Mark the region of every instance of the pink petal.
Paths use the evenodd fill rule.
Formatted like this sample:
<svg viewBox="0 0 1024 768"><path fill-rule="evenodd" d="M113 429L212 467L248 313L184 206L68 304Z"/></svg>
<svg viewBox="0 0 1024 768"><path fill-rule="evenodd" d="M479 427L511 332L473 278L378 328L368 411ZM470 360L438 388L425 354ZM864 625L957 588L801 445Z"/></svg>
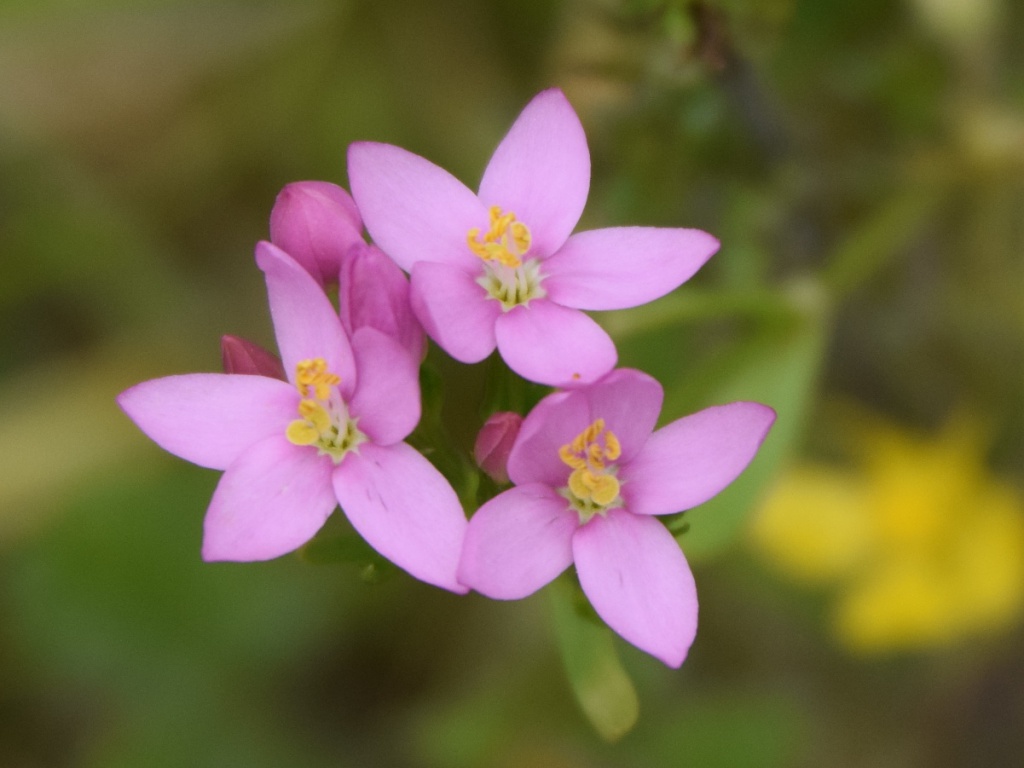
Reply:
<svg viewBox="0 0 1024 768"><path fill-rule="evenodd" d="M420 395L418 375L418 364L397 341L372 328L366 327L355 332L352 343L358 374L357 386L350 403L351 413L358 418L358 428L378 445L388 445L402 441L415 428L420 418Z"/></svg>
<svg viewBox="0 0 1024 768"><path fill-rule="evenodd" d="M553 488L565 487L571 470L559 457L559 449L570 442L591 423L588 401L580 391L552 393L540 401L524 419L508 461L508 473L511 480L518 485L530 483L542 483Z"/></svg>
<svg viewBox="0 0 1024 768"><path fill-rule="evenodd" d="M518 306L497 318L495 332L498 348L504 360L514 372L531 381L558 387L573 387L595 381L613 368L617 360L617 353L611 338L596 322L578 310L566 308L546 300L534 300L527 306Z"/></svg>
<svg viewBox="0 0 1024 768"><path fill-rule="evenodd" d="M118 395L118 404L144 433L166 450L197 465L224 470L252 445L274 434L283 436L289 423L297 417L298 392L286 382L261 376L217 374L193 374L167 377L143 382Z"/></svg>
<svg viewBox="0 0 1024 768"><path fill-rule="evenodd" d="M337 282L339 268L343 254L353 244L362 242L362 223L354 202L348 193L339 186L324 181L304 181L287 184L278 195L270 215L271 242L286 252L321 284Z"/></svg>
<svg viewBox="0 0 1024 768"><path fill-rule="evenodd" d="M623 484L622 494L627 508L634 513L660 515L683 511L706 501L719 493L741 473L754 457L775 419L775 412L769 407L753 402L737 402L731 404L711 407L673 422L655 432L637 456L630 462L622 466L619 477Z"/></svg>
<svg viewBox="0 0 1024 768"><path fill-rule="evenodd" d="M619 440L622 452L619 463L626 463L636 455L651 435L659 417L663 400L663 388L653 377L635 369L619 369L610 373L594 384L579 391L586 396L590 407L590 421L602 419Z"/></svg>
<svg viewBox="0 0 1024 768"><path fill-rule="evenodd" d="M260 242L256 249L257 264L265 274L271 313L285 371L293 384L297 362L320 357L326 360L330 371L342 377L341 391L346 397L355 385L355 369L351 349L336 312L318 284L308 273L283 251L268 242Z"/></svg>
<svg viewBox="0 0 1024 768"><path fill-rule="evenodd" d="M392 260L378 248L364 244L356 244L348 249L342 257L339 279L339 314L344 328L349 337L359 328L366 326L378 329L401 343L416 361L420 361L425 353L425 338L423 330L413 313L410 302L410 287L408 278Z"/></svg>
<svg viewBox="0 0 1024 768"><path fill-rule="evenodd" d="M458 572L458 580L466 586L494 599L518 599L528 596L551 581L572 563L572 536L578 525L578 515L568 508L566 500L545 485L531 484L513 488L488 501L473 515L468 527Z"/></svg>
<svg viewBox="0 0 1024 768"><path fill-rule="evenodd" d="M419 261L413 268L411 279L411 301L414 312L429 336L451 356L462 363L475 363L484 359L494 350L496 343L494 331L495 321L501 313L501 305L495 300L487 298L482 287L476 283L473 274L449 265Z"/></svg>
<svg viewBox="0 0 1024 768"><path fill-rule="evenodd" d="M466 527L466 519L455 492L441 474L422 455L403 442L385 447L367 443L360 446L358 453L350 453L334 471L334 490L344 512L362 537L382 555L420 580L460 593L469 591L456 580L456 572Z"/></svg>
<svg viewBox="0 0 1024 768"><path fill-rule="evenodd" d="M292 551L308 541L316 534L336 506L330 480L333 463L329 458L319 455L314 448L294 446L282 435L265 439L244 452L227 470L217 486L204 522L203 558L208 561L250 561L271 559Z"/></svg>
<svg viewBox="0 0 1024 768"><path fill-rule="evenodd" d="M672 667L680 667L696 635L698 606L695 584L686 560L675 539L659 521L615 508L602 517L598 515L577 531L573 538L573 552L581 586L599 616L624 639Z"/></svg>
<svg viewBox="0 0 1024 768"><path fill-rule="evenodd" d="M551 300L563 305L588 310L610 310L638 306L662 297L690 278L719 248L718 240L701 230L645 227L625 227L587 231L572 236L558 252L545 262L544 270L547 275L544 285Z"/></svg>
<svg viewBox="0 0 1024 768"><path fill-rule="evenodd" d="M496 150L487 167L480 186L480 198L488 206L497 205L506 211L511 211L530 228L533 239L531 253L542 257L550 255L562 246L576 225L585 205L590 185L590 158L584 131L574 110L560 90L550 89L540 93L526 106Z"/></svg>
<svg viewBox="0 0 1024 768"><path fill-rule="evenodd" d="M486 230L488 223L487 210L474 193L446 171L421 157L395 146L370 142L357 142L350 146L348 154L349 175L352 192L367 228L376 244L408 272L420 260L460 265L466 268L478 266L479 260L467 246L467 233L474 227Z"/></svg>

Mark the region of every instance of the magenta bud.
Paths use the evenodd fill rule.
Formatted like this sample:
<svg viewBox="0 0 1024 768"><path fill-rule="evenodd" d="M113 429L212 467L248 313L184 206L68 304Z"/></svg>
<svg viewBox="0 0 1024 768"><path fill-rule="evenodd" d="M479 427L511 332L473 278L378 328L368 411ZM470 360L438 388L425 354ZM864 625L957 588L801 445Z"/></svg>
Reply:
<svg viewBox="0 0 1024 768"><path fill-rule="evenodd" d="M236 336L224 335L221 340L222 359L224 371L229 374L259 375L283 380L287 380L281 360L271 352L252 342Z"/></svg>
<svg viewBox="0 0 1024 768"><path fill-rule="evenodd" d="M474 458L479 467L493 480L499 484L507 484L509 480L507 469L508 459L519 432L524 417L514 412L498 412L489 417L478 434L474 448Z"/></svg>
<svg viewBox="0 0 1024 768"><path fill-rule="evenodd" d="M304 181L287 184L278 195L270 215L270 228L271 242L286 252L309 272L321 285L332 284L337 280L342 257L353 244L362 242L362 221L353 199L345 190L335 184L319 181Z"/></svg>
<svg viewBox="0 0 1024 768"><path fill-rule="evenodd" d="M360 242L349 247L342 258L339 274L339 312L342 324L350 337L360 328L368 326L380 331L399 342L418 363L425 353L425 335L412 310L409 297L409 282L404 272L379 248Z"/></svg>

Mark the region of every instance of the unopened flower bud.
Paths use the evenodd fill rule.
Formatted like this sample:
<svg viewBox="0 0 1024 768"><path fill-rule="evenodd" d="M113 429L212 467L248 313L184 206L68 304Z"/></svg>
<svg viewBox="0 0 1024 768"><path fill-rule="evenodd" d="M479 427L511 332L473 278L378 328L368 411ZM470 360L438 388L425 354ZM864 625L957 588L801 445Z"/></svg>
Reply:
<svg viewBox="0 0 1024 768"><path fill-rule="evenodd" d="M337 280L342 257L351 245L363 242L361 217L351 196L339 186L322 181L302 181L286 185L278 195L270 217L271 242L286 252L309 272L321 285L332 284Z"/></svg>
<svg viewBox="0 0 1024 768"><path fill-rule="evenodd" d="M474 458L479 467L493 480L499 484L507 484L509 480L507 469L508 459L524 417L514 412L499 412L492 415L485 423L478 434L474 448Z"/></svg>
<svg viewBox="0 0 1024 768"><path fill-rule="evenodd" d="M384 333L399 342L418 363L425 353L425 338L423 330L412 311L409 296L409 282L403 271L377 247L360 242L349 247L343 256L338 276L339 284L339 312L343 326L350 337L358 328L369 326Z"/></svg>
<svg viewBox="0 0 1024 768"><path fill-rule="evenodd" d="M252 342L236 336L224 335L221 340L222 358L224 371L229 374L257 375L285 380L287 380L281 360L271 352Z"/></svg>

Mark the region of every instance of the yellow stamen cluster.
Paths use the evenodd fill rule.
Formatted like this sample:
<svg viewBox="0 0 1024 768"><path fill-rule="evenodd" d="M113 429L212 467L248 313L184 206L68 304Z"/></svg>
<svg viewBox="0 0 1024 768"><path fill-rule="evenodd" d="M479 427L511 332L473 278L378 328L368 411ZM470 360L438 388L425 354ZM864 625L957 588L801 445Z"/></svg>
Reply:
<svg viewBox="0 0 1024 768"><path fill-rule="evenodd" d="M527 253L530 247L532 238L529 228L516 218L515 214L511 212L503 213L499 206L491 206L489 210L490 229L480 238L480 228L471 228L467 234L467 242L473 253L486 262L495 262L514 269L522 265L521 257Z"/></svg>
<svg viewBox="0 0 1024 768"><path fill-rule="evenodd" d="M301 360L296 366L296 385L302 397L306 398L310 397L310 390L313 390L317 399L326 401L330 396L330 387L338 385L341 380L339 376L328 371L326 359L321 358Z"/></svg>
<svg viewBox="0 0 1024 768"><path fill-rule="evenodd" d="M296 367L295 384L302 398L297 406L300 418L291 422L286 429L286 437L293 444L301 446L317 446L321 453L331 455L337 463L346 453L364 439L344 410L344 405L332 391L341 381L339 376L328 371L326 361L321 358L299 361Z"/></svg>
<svg viewBox="0 0 1024 768"><path fill-rule="evenodd" d="M620 484L614 473L615 467L608 464L617 460L621 455L621 446L615 434L606 428L604 419L598 419L589 426L570 443L562 446L559 451L559 457L565 464L573 469L568 481L568 489L579 512L588 517L597 512L605 510L619 499Z"/></svg>

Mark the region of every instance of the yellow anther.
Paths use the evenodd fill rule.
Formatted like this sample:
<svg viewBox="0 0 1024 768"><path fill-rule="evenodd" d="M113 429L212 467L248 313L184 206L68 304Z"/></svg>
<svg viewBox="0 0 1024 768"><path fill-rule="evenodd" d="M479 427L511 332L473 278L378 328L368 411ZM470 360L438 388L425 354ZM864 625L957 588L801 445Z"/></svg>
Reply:
<svg viewBox="0 0 1024 768"><path fill-rule="evenodd" d="M615 434L610 431L605 431L605 446L604 457L611 461L616 461L621 455L621 445Z"/></svg>
<svg viewBox="0 0 1024 768"><path fill-rule="evenodd" d="M583 478L587 471L581 468L573 471L570 475L568 482L568 486L570 490L577 498L586 499L590 497L590 491Z"/></svg>
<svg viewBox="0 0 1024 768"><path fill-rule="evenodd" d="M590 497L597 504L603 506L609 505L619 496L620 484L616 477L606 474L595 477L595 487L592 489Z"/></svg>
<svg viewBox="0 0 1024 768"><path fill-rule="evenodd" d="M303 419L298 419L291 422L286 431L286 437L292 444L301 446L312 445L316 443L320 437L320 432L315 425Z"/></svg>
<svg viewBox="0 0 1024 768"><path fill-rule="evenodd" d="M597 419L571 441L559 449L559 459L573 470L568 478L567 485L573 501L581 515L591 515L615 503L619 496L621 485L615 475L615 467L608 467L607 462L613 462L621 456L621 445L614 433L607 429L604 419Z"/></svg>
<svg viewBox="0 0 1024 768"><path fill-rule="evenodd" d="M324 407L314 400L304 399L299 404L299 412L302 417L313 425L317 429L319 433L324 433L330 428L331 424L330 416Z"/></svg>
<svg viewBox="0 0 1024 768"><path fill-rule="evenodd" d="M574 496L582 501L589 501L601 506L606 506L615 501L619 494L620 484L616 477L610 474L596 473L588 469L584 468L574 470L569 477L568 486Z"/></svg>
<svg viewBox="0 0 1024 768"><path fill-rule="evenodd" d="M561 447L559 451L560 458L565 464L574 469L579 470L586 467L586 461L582 458L578 456L572 451L571 446L566 445Z"/></svg>
<svg viewBox="0 0 1024 768"><path fill-rule="evenodd" d="M331 428L331 419L326 409L315 400L309 399L304 399L299 402L298 410L301 418L291 422L286 431L286 436L291 443L298 445L311 445L316 443L326 436Z"/></svg>
<svg viewBox="0 0 1024 768"><path fill-rule="evenodd" d="M303 398L310 397L310 389L314 392L317 399L327 401L330 397L330 388L339 384L341 380L339 376L328 371L326 359L320 358L314 358L297 362L295 384Z"/></svg>
<svg viewBox="0 0 1024 768"><path fill-rule="evenodd" d="M528 251L532 241L532 236L528 227L517 219L512 212L502 213L500 206L491 206L489 210L489 230L482 237L480 228L471 228L467 234L467 243L472 252L484 261L495 262L514 269L522 266L521 258Z"/></svg>
<svg viewBox="0 0 1024 768"><path fill-rule="evenodd" d="M512 241L519 253L524 253L529 250L532 240L532 236L529 229L521 222L514 222L511 227Z"/></svg>

